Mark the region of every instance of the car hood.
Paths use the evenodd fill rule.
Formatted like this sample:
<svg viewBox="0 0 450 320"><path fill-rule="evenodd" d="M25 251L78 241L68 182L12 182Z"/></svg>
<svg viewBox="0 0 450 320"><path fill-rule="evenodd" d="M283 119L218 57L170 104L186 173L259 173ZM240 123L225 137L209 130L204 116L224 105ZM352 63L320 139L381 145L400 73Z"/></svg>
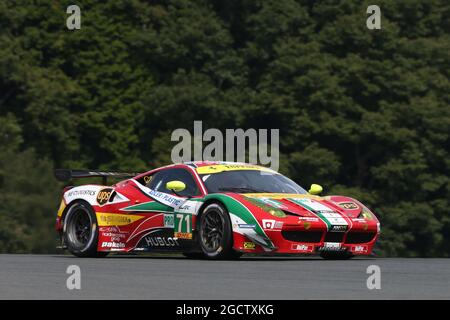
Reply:
<svg viewBox="0 0 450 320"><path fill-rule="evenodd" d="M243 199L261 207L271 207L281 210L285 213L302 216L314 216L314 214L322 212L334 212L351 218L356 217L361 213L362 205L357 201L348 197L334 196L321 197L308 194L295 194L261 193L246 193L238 195Z"/></svg>

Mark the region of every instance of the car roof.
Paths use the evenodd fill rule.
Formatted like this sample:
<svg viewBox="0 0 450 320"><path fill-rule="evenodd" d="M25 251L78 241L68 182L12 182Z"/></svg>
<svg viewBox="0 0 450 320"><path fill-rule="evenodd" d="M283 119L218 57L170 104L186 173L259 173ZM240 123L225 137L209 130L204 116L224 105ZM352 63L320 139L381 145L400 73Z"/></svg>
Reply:
<svg viewBox="0 0 450 320"><path fill-rule="evenodd" d="M183 162L183 164L191 166L196 168L199 167L209 166L220 165L235 165L244 166L255 167L255 166L259 167L264 168L264 167L248 163L239 162L219 161L190 161L186 162Z"/></svg>
<svg viewBox="0 0 450 320"><path fill-rule="evenodd" d="M246 170L245 168L267 171L274 172L270 169L265 167L252 164L248 163L238 162L216 161L186 161L188 162L170 164L168 165L159 167L140 174L136 178L141 177L146 175L157 170L160 170L177 166L187 166L191 167L195 171L199 173L204 173L209 172L208 168L215 169L214 166L226 166L235 167L239 170Z"/></svg>

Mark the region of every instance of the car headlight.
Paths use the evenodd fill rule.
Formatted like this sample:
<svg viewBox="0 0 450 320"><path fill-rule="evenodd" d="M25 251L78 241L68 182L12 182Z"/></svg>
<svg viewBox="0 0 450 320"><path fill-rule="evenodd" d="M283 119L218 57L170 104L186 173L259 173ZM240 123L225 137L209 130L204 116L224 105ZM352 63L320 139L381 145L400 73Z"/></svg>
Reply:
<svg viewBox="0 0 450 320"><path fill-rule="evenodd" d="M363 205L362 210L359 216L357 217L359 218L363 218L367 220L371 220L373 219L373 215L369 209L368 209L364 206Z"/></svg>

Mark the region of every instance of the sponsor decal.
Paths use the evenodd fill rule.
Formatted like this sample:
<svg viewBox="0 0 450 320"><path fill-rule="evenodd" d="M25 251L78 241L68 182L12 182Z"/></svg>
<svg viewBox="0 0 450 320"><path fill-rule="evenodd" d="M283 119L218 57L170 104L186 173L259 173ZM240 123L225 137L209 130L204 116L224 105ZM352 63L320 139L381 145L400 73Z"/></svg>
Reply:
<svg viewBox="0 0 450 320"><path fill-rule="evenodd" d="M313 252L314 247L312 245L298 244L294 244L291 246L291 250L293 250L301 252L306 252L308 253Z"/></svg>
<svg viewBox="0 0 450 320"><path fill-rule="evenodd" d="M164 227L170 228L174 228L174 215L172 214L164 214Z"/></svg>
<svg viewBox="0 0 450 320"><path fill-rule="evenodd" d="M276 172L268 168L249 164L218 164L216 165L204 166L196 168L197 173L200 174L212 174L221 172L225 171L246 170L257 170L259 171L275 173Z"/></svg>
<svg viewBox="0 0 450 320"><path fill-rule="evenodd" d="M234 226L236 226L236 227L244 229L253 229L257 226L253 224L239 224Z"/></svg>
<svg viewBox="0 0 450 320"><path fill-rule="evenodd" d="M244 242L244 249L253 250L257 247L256 246L255 243L251 242Z"/></svg>
<svg viewBox="0 0 450 320"><path fill-rule="evenodd" d="M178 239L177 239L173 237L164 237L160 236L156 237L147 236L145 239L147 246L154 247L172 247L179 246L179 244Z"/></svg>
<svg viewBox="0 0 450 320"><path fill-rule="evenodd" d="M337 204L339 205L339 206L344 209L349 210L354 210L359 209L359 207L356 203L352 202L342 202Z"/></svg>
<svg viewBox="0 0 450 320"><path fill-rule="evenodd" d="M329 231L332 232L344 232L346 231L348 226L346 225L332 225Z"/></svg>
<svg viewBox="0 0 450 320"><path fill-rule="evenodd" d="M127 225L144 218L143 216L135 215L124 214L108 213L96 212L97 219L99 228L100 227L107 226L120 226Z"/></svg>
<svg viewBox="0 0 450 320"><path fill-rule="evenodd" d="M367 253L368 251L368 247L364 245L359 245L352 247L352 249L351 250L356 253Z"/></svg>
<svg viewBox="0 0 450 320"><path fill-rule="evenodd" d="M118 233L128 234L128 232L126 231L122 231L117 227L112 226L110 227L99 227L99 231L101 232L105 232Z"/></svg>
<svg viewBox="0 0 450 320"><path fill-rule="evenodd" d="M284 223L279 221L267 219L263 219L262 222L263 228L269 230L278 230L282 228L283 224Z"/></svg>
<svg viewBox="0 0 450 320"><path fill-rule="evenodd" d="M192 239L193 236L192 233L182 232L176 232L175 231L174 236L181 239L190 239L188 240Z"/></svg>
<svg viewBox="0 0 450 320"><path fill-rule="evenodd" d="M144 176L144 178L143 179L146 184L147 184L151 181L152 177L153 176Z"/></svg>
<svg viewBox="0 0 450 320"><path fill-rule="evenodd" d="M196 215L203 202L197 201L186 200L186 201L182 203L179 207L175 208L175 212L180 213L184 213L189 214Z"/></svg>
<svg viewBox="0 0 450 320"><path fill-rule="evenodd" d="M95 190L73 190L75 191L70 191L67 193L67 197L87 196L94 196L96 192Z"/></svg>
<svg viewBox="0 0 450 320"><path fill-rule="evenodd" d="M118 233L106 232L102 234L104 235L102 236L109 237L125 238L126 238L126 234Z"/></svg>
<svg viewBox="0 0 450 320"><path fill-rule="evenodd" d="M123 233L109 232L104 232L103 231L102 236L107 237L109 237L112 242L123 242L127 236L127 233Z"/></svg>
<svg viewBox="0 0 450 320"><path fill-rule="evenodd" d="M111 188L106 188L104 189L103 189L98 192L96 200L99 205L101 206L105 204L109 199L113 191L113 189Z"/></svg>
<svg viewBox="0 0 450 320"><path fill-rule="evenodd" d="M320 251L342 251L346 249L341 247L341 243L337 242L325 242L323 247L319 248Z"/></svg>
<svg viewBox="0 0 450 320"><path fill-rule="evenodd" d="M176 213L178 214L175 214L174 226L175 232L174 231L174 236L179 238L182 239L192 239L192 215L190 214Z"/></svg>
<svg viewBox="0 0 450 320"><path fill-rule="evenodd" d="M148 194L157 201L158 201L166 205L173 207L177 207L181 205L184 200L184 199L177 197L175 197L166 193L161 192L150 189L148 189Z"/></svg>
<svg viewBox="0 0 450 320"><path fill-rule="evenodd" d="M101 247L104 248L123 248L125 247L125 243L115 242L102 242Z"/></svg>
<svg viewBox="0 0 450 320"><path fill-rule="evenodd" d="M255 224L255 228L239 228L238 225L250 224L249 221L256 222L252 215L252 220L248 219L246 222L240 217L230 212L230 217L232 224L234 230L232 231L245 236L253 242L260 246L266 251L272 251L275 247L271 241L266 235L263 229L258 225L260 224Z"/></svg>
<svg viewBox="0 0 450 320"><path fill-rule="evenodd" d="M314 217L299 217L299 221L300 220L311 222L318 222L319 220L318 218Z"/></svg>

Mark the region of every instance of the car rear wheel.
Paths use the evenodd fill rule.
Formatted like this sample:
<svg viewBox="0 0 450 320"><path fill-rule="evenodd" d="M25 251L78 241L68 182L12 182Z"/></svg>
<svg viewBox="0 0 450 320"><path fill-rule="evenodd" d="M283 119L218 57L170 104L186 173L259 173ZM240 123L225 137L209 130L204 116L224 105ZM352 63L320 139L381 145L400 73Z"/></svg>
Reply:
<svg viewBox="0 0 450 320"><path fill-rule="evenodd" d="M218 203L212 203L205 208L200 216L199 227L199 238L200 246L203 252L204 256L210 259L234 259L239 257L240 255L233 250L233 240L231 222L227 211L224 206Z"/></svg>
<svg viewBox="0 0 450 320"><path fill-rule="evenodd" d="M105 257L109 252L97 252L98 232L97 220L93 208L86 202L82 201L78 201L70 206L65 217L63 231L64 242L67 246L68 250L74 255L78 257Z"/></svg>

